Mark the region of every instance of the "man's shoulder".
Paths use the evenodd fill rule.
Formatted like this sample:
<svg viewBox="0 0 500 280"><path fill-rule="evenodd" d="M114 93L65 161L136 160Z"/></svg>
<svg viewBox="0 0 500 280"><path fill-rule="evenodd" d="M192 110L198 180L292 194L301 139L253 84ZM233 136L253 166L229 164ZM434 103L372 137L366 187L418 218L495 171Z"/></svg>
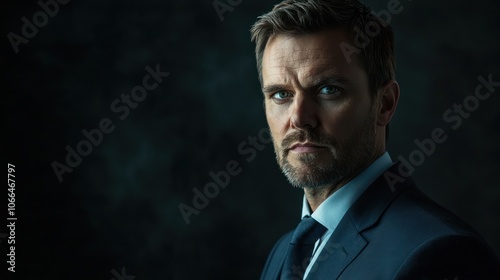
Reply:
<svg viewBox="0 0 500 280"><path fill-rule="evenodd" d="M422 234L431 233L435 235L458 234L463 234L478 235L476 231L460 218L450 211L430 198L416 187L412 187L401 193L397 198L393 200L391 204L382 218L385 221L392 221L398 223L400 230L412 231L418 228L417 232Z"/></svg>
<svg viewBox="0 0 500 280"><path fill-rule="evenodd" d="M474 229L457 216L433 200L417 188L415 182L409 177L402 177L398 172L400 163L395 163L392 167L380 176L362 195L349 211L353 220L361 231L367 228L382 227L386 227L395 232L405 232L410 235L419 236L426 239L430 236L436 236L454 234L462 234L479 236ZM394 174L399 178L396 183L388 179L387 174Z"/></svg>
<svg viewBox="0 0 500 280"><path fill-rule="evenodd" d="M458 279L476 279L470 276L475 273L481 276L500 275L500 271L496 268L500 263L498 257L474 229L454 214L431 199L416 187L412 185L397 194L386 207L374 224L359 233L368 241L366 247L356 260L358 264L377 263L386 268L379 273L386 273L398 279L425 279L426 274L438 277L428 279L453 279L458 275L464 277ZM363 211L369 216L370 208L366 207ZM351 269L358 268L354 264Z"/></svg>
<svg viewBox="0 0 500 280"><path fill-rule="evenodd" d="M443 238L453 236L457 240L461 240L469 238L482 241L482 239L475 229L474 229L467 223L452 212L447 209L430 198L415 187L404 192L396 199L393 202L382 219L394 222L398 224L399 231L406 231L411 235L415 235L427 240L440 240Z"/></svg>
<svg viewBox="0 0 500 280"><path fill-rule="evenodd" d="M396 244L407 247L417 246L430 240L441 240L441 238L453 236L469 237L484 242L478 233L464 221L453 213L430 198L413 185L399 193L387 206L378 218L376 224L365 231L363 235L370 239L371 236L376 236L379 241L381 236L391 239ZM367 214L371 210L366 208Z"/></svg>

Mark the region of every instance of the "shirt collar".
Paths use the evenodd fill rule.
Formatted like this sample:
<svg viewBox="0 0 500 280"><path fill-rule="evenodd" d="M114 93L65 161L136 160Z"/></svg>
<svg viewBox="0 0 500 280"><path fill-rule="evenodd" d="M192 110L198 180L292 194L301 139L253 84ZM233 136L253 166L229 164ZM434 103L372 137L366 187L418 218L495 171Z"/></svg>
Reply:
<svg viewBox="0 0 500 280"><path fill-rule="evenodd" d="M327 228L332 231L336 228L341 219L355 201L367 188L374 181L386 170L392 165L392 160L387 151L376 160L362 172L338 190L331 195L323 202L319 206L311 215L311 211L305 195L303 196L302 218L306 216L311 216L317 221Z"/></svg>

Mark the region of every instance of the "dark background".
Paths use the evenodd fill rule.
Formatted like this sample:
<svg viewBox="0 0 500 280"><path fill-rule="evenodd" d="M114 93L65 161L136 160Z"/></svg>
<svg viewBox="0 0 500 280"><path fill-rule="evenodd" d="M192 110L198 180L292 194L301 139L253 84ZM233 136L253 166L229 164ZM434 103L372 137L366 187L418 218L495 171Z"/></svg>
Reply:
<svg viewBox="0 0 500 280"><path fill-rule="evenodd" d="M299 220L302 192L289 186L277 167L271 144L256 152L253 160L247 161L249 154L238 153L238 146L266 127L253 50L248 31L257 16L269 10L277 1L243 1L220 19L211 1L120 1L72 1L59 7L59 12L15 54L6 35L11 32L21 35L22 17L30 19L40 8L36 1L12 1L4 6L2 66L4 82L2 96L4 132L2 137L4 161L16 165L16 275L25 279L111 279L124 268L137 279L256 279L272 246L280 235L294 227ZM388 149L394 161L401 155L406 158L416 147L414 140L428 138L434 128L442 127L449 137L412 174L420 188L476 228L496 251L500 252L499 124L500 87L455 131L443 119L443 112L473 93L478 82L476 77L492 74L495 81L500 81L499 54L500 1L460 1L402 0L403 11L392 17L391 24L395 28L398 65L397 75L403 93L392 124ZM97 128L101 119L108 117L116 127L71 173L65 173L60 184L51 166L54 160L64 164L67 144L74 148L84 137L81 131ZM236 160L243 170L197 215L192 215L187 226L178 208L180 202L192 206L193 188L201 189L212 180L208 173L223 171L230 160ZM110 108L111 102L141 83L147 65L157 66L171 74L122 121ZM364 2L377 11L387 8L387 0ZM5 272L6 239L1 239L1 258Z"/></svg>

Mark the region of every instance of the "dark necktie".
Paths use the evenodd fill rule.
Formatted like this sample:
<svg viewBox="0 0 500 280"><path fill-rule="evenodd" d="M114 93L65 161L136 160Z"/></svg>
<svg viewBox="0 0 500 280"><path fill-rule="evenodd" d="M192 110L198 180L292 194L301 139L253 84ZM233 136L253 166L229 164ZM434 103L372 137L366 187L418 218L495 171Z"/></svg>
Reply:
<svg viewBox="0 0 500 280"><path fill-rule="evenodd" d="M281 280L288 280L303 279L305 271L310 261L313 249L316 242L326 231L325 227L309 216L305 216L296 228L290 243L290 248L289 253L286 257L283 269L281 276Z"/></svg>

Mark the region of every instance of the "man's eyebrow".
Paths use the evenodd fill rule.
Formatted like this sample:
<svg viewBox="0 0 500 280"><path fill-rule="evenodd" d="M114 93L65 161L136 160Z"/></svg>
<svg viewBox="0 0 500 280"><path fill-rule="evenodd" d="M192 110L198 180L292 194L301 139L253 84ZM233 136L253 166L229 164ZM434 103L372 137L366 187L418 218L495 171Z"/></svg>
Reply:
<svg viewBox="0 0 500 280"><path fill-rule="evenodd" d="M312 88L316 88L324 85L339 84L348 84L349 80L346 78L339 76L331 75L327 75L329 76L324 76L316 79L307 87ZM283 90L287 90L285 85L277 84L272 84L262 88L262 92L265 94L267 93L271 93Z"/></svg>
<svg viewBox="0 0 500 280"><path fill-rule="evenodd" d="M312 82L309 87L312 88L316 88L323 85L340 84L346 84L350 81L347 78L339 76L332 75L328 75L328 76L319 77Z"/></svg>
<svg viewBox="0 0 500 280"><path fill-rule="evenodd" d="M262 91L264 94L271 93L283 90L285 89L285 87L284 85L276 84L272 84L268 86L262 88Z"/></svg>

